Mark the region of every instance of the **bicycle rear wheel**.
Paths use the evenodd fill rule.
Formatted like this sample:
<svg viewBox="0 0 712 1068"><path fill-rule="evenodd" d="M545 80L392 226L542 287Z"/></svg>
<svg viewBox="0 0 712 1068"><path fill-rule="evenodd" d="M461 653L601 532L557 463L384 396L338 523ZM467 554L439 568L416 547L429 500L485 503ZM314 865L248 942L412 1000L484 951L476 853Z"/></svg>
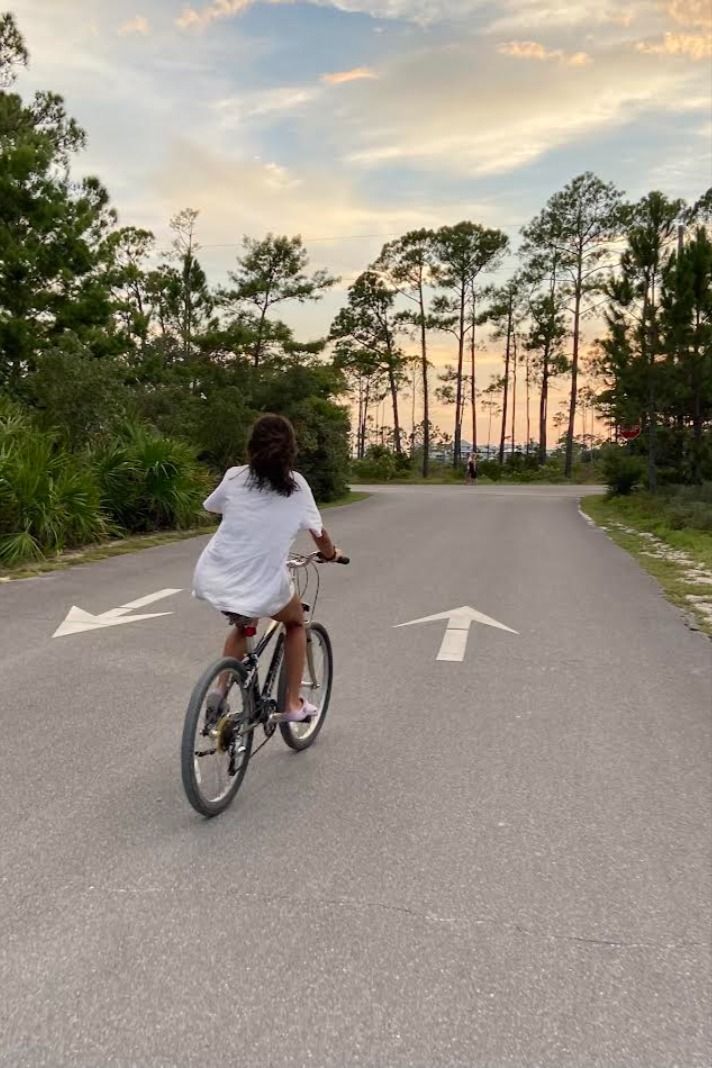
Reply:
<svg viewBox="0 0 712 1068"><path fill-rule="evenodd" d="M301 723L280 723L280 732L285 743L295 751L302 751L312 746L323 727L330 701L333 678L333 652L331 642L327 631L320 623L312 623L307 629L307 660L301 692L301 696L310 703L316 705L318 712L314 719ZM279 685L279 708L284 710L286 701L286 665L283 661Z"/></svg>
<svg viewBox="0 0 712 1068"><path fill-rule="evenodd" d="M247 729L251 723L253 711L252 695L245 688L246 672L241 663L233 658L223 658L208 669L195 686L186 712L181 747L181 767L182 779L187 798L195 810L207 817L213 817L225 810L235 797L247 771L253 743L253 731ZM217 709L208 707L207 698L218 690L222 683L225 700Z"/></svg>

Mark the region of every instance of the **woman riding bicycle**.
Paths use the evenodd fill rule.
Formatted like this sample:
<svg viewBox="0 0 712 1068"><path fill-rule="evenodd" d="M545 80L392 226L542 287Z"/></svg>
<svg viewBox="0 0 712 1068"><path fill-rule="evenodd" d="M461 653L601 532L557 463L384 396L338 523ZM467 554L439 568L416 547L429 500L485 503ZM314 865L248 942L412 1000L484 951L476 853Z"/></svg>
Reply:
<svg viewBox="0 0 712 1068"><path fill-rule="evenodd" d="M341 556L324 527L311 490L303 476L293 470L297 451L294 429L286 418L276 415L264 415L255 422L248 441L248 465L229 469L218 487L204 502L204 508L223 517L219 528L199 559L194 576L194 594L227 616L232 626L224 647L224 656L242 659L245 655L244 621L270 617L285 626L285 658L287 677L286 722L302 722L314 716L318 710L300 696L306 657L306 639L302 604L289 575L287 561L291 545L300 531L308 531L325 560L335 561ZM208 699L218 713L225 695L217 689Z"/></svg>

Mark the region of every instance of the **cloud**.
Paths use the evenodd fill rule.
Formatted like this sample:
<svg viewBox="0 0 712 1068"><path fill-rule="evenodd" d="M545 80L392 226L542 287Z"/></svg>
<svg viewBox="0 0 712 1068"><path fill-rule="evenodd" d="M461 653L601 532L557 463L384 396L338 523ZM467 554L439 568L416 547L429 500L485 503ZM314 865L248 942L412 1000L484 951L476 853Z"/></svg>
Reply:
<svg viewBox="0 0 712 1068"><path fill-rule="evenodd" d="M302 181L300 178L293 176L289 169L274 162L269 162L264 165L265 179L265 183L266 187L272 190L280 190L293 189L301 185Z"/></svg>
<svg viewBox="0 0 712 1068"><path fill-rule="evenodd" d="M559 27L598 26L607 24L628 27L647 6L646 0L633 0L629 3L601 0L505 0L501 5L501 14L491 22L488 28L488 33L502 33L514 30L543 28L549 30Z"/></svg>
<svg viewBox="0 0 712 1068"><path fill-rule="evenodd" d="M136 0L122 8L126 17L139 10L151 20L153 33L136 48L121 46L116 0L71 0L73 19L65 18L70 0L12 0L34 53L32 69L23 75L23 93L48 85L65 95L69 109L89 132L89 150L78 159L75 175L96 172L105 180L124 221L156 230L160 247L168 244L167 218L188 204L200 209L200 241L206 245L203 264L214 281L223 278L240 249L212 247L269 231L305 234L315 261L348 280L377 254L384 240L408 229L473 218L513 233L572 175L590 167L637 196L654 187L693 199L705 185L709 165L707 155L709 91L705 65L671 55L653 57L635 51L635 40L658 43L666 29L694 36L701 8L668 0L645 0L646 20L642 2L498 0L481 6L486 15L525 13L525 29L482 39L482 21L440 27L428 36L395 26L378 45L378 59L359 51L332 60L323 40L298 40L304 61L286 51L279 17L267 44L239 32L223 33L228 21L213 23L211 32L190 37L157 33L159 11L203 10L209 0ZM454 18L481 5L430 0L338 0L339 8L394 16L408 8L418 17ZM499 43L540 42L545 52L589 50L596 62L574 69L557 59L517 58L496 53ZM313 316L299 332L306 337L323 333L342 296L334 293L315 309L295 309L294 316ZM380 77L354 79L340 91L317 77L358 63L373 63ZM372 39L369 30L391 25L373 21L356 43ZM635 33L617 29L636 14ZM100 36L92 36L91 20L99 22ZM534 27L541 12L547 24Z"/></svg>
<svg viewBox="0 0 712 1068"><path fill-rule="evenodd" d="M212 109L221 116L221 126L232 127L244 120L294 112L313 102L321 92L320 88L309 86L289 86L271 89L247 92L239 95L219 100L212 104Z"/></svg>
<svg viewBox="0 0 712 1068"><path fill-rule="evenodd" d="M532 59L540 61L556 61L572 67L581 67L586 66L592 62L590 55L585 52L567 53L560 49L548 49L542 44L532 41L512 41L501 44L498 48L499 53L516 58L527 59Z"/></svg>
<svg viewBox="0 0 712 1068"><path fill-rule="evenodd" d="M651 0L505 0L499 0L500 13L488 26L488 32L503 32L514 29L545 27L587 26L607 24L628 27L640 16L649 12ZM315 6L329 7L346 12L369 15L375 19L398 19L426 25L452 20L462 20L493 6L485 0L305 0ZM216 21L236 16L255 4L257 0L210 0L202 5L193 6L187 5L176 21L182 29L198 29ZM712 25L712 9L707 0L657 0L670 17L681 24L706 27ZM293 0L259 0L266 4L279 5L293 2Z"/></svg>
<svg viewBox="0 0 712 1068"><path fill-rule="evenodd" d="M574 73L566 62L519 63L515 72L494 52L473 63L471 42L414 53L381 67L379 83L360 82L339 110L338 128L321 136L347 143L346 162L371 168L385 165L437 170L470 178L515 171L553 151L632 123L645 112L675 110L678 101L697 95L695 75L675 64L660 64L653 73L645 57L617 52L600 52L595 63L583 65ZM534 45L534 49L524 48L524 54L547 59L547 49Z"/></svg>
<svg viewBox="0 0 712 1068"><path fill-rule="evenodd" d="M143 16L138 15L122 24L118 31L121 36L138 35L147 36L150 32L150 24L148 19Z"/></svg>
<svg viewBox="0 0 712 1068"><path fill-rule="evenodd" d="M684 56L697 61L712 57L712 35L702 35L675 33L666 33L661 41L641 41L636 44L637 51L645 54L656 55Z"/></svg>
<svg viewBox="0 0 712 1068"><path fill-rule="evenodd" d="M351 277L376 255L387 237L419 226L441 226L450 218L451 206L433 205L430 197L422 203L403 203L399 196L387 201L382 195L371 198L362 192L350 173L307 163L297 171L276 163L233 157L207 149L201 141L184 139L173 143L170 153L151 177L151 194L161 205L161 212L165 219L188 203L200 210L200 241L204 248L201 258L213 277L222 274L233 263L239 248L222 248L225 241L239 243L242 234L260 236L266 232L302 233L306 239L319 242L312 251L335 273ZM369 241L353 240L355 235L370 235ZM456 205L456 211L467 213L467 205Z"/></svg>
<svg viewBox="0 0 712 1068"><path fill-rule="evenodd" d="M564 54L563 62L568 66L577 67L588 66L592 61L591 56L585 52L580 51L568 55Z"/></svg>
<svg viewBox="0 0 712 1068"><path fill-rule="evenodd" d="M237 15L253 5L253 0L214 0L200 9L186 7L176 21L177 26L183 29L204 27L214 21ZM267 0L267 2L281 2L281 0Z"/></svg>
<svg viewBox="0 0 712 1068"><path fill-rule="evenodd" d="M400 19L424 25L455 19L464 19L485 7L488 0L306 0L315 6L335 8L348 13L368 15L375 19ZM212 0L200 7L186 6L177 20L177 25L184 29L200 29L215 21L239 15L258 0ZM291 3L293 0L262 0L260 2L277 5Z"/></svg>
<svg viewBox="0 0 712 1068"><path fill-rule="evenodd" d="M372 69L364 67L359 67L350 70L330 73L326 73L321 77L321 81L329 85L338 85L366 79L377 79L378 76Z"/></svg>
<svg viewBox="0 0 712 1068"><path fill-rule="evenodd" d="M397 19L406 20L423 25L427 25L445 21L465 19L486 6L486 0L310 0L322 6L330 6L346 12L365 14L377 19Z"/></svg>
<svg viewBox="0 0 712 1068"><path fill-rule="evenodd" d="M707 0L665 0L666 10L670 17L679 23L688 26L698 26L708 28L712 27L712 7Z"/></svg>

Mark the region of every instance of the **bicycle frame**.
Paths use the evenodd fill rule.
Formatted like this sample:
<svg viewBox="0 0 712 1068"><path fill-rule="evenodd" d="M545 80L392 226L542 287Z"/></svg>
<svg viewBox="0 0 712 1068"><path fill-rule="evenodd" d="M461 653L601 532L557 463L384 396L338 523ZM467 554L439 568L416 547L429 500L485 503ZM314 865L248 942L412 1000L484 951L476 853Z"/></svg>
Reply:
<svg viewBox="0 0 712 1068"><path fill-rule="evenodd" d="M254 633L255 623L245 619L245 630L246 652L243 664L247 671L245 686L248 691L252 693L254 702L254 715L246 730L253 730L260 722L266 725L277 712L277 702L272 696L284 656L284 636L281 622L271 621L265 633L255 645ZM310 630L312 605L302 602L305 618L307 667L313 687L317 687ZM275 635L278 635L277 641L263 686L261 688L259 672L260 661ZM314 565L319 556L318 552L303 557L295 556L288 562L292 574ZM319 583L317 578L316 597L319 592Z"/></svg>
<svg viewBox="0 0 712 1068"><path fill-rule="evenodd" d="M252 636L246 636L246 642L247 650L245 660L245 664L248 670L246 686L253 693L255 701L255 710L259 722L265 704L269 701L281 667L284 653L284 639L280 624L274 620L268 627L266 632L256 645ZM260 688L259 668L261 659L276 633L278 637L266 676L264 685Z"/></svg>
<svg viewBox="0 0 712 1068"><path fill-rule="evenodd" d="M276 703L272 696L284 656L284 636L281 623L272 621L261 639L255 644L254 637L246 635L246 656L243 662L247 669L246 688L252 692L255 705L255 715L254 724L265 722L271 712L276 712ZM314 686L316 687L316 677L310 633L309 604L303 604L306 618L305 627L307 638L307 670ZM264 685L260 686L260 661L276 634L277 640L265 679Z"/></svg>

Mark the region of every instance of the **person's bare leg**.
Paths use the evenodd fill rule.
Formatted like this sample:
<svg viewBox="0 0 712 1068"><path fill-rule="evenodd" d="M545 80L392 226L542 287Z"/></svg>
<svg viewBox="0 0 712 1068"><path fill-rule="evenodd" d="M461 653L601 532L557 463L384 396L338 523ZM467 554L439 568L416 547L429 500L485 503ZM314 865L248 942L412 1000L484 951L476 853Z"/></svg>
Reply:
<svg viewBox="0 0 712 1068"><path fill-rule="evenodd" d="M223 654L226 657L230 657L241 661L246 656L246 639L242 627L233 626L230 629L224 645Z"/></svg>
<svg viewBox="0 0 712 1068"><path fill-rule="evenodd" d="M285 713L296 713L301 707L301 691L306 659L306 634L304 624L304 613L300 599L296 595L288 605L273 618L285 625L285 663L287 678L287 692Z"/></svg>
<svg viewBox="0 0 712 1068"><path fill-rule="evenodd" d="M224 644L223 655L238 660L242 660L246 654L246 639L242 627L232 626L229 630L228 635ZM220 676L217 688L224 697L227 693L230 677L228 673L224 673Z"/></svg>

